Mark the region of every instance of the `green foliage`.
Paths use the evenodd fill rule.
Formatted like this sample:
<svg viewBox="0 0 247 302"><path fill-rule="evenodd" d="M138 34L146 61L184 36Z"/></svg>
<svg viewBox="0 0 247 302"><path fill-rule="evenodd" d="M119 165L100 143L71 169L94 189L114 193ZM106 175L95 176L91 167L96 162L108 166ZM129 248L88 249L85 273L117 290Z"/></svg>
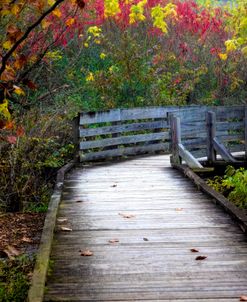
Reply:
<svg viewBox="0 0 247 302"><path fill-rule="evenodd" d="M25 129L25 134L17 139L16 144L6 144L2 146L1 151L0 167L3 172L0 182L0 205L7 210L20 210L42 212L46 210L49 201L54 179L56 175L56 171L72 158L74 150L74 146L71 142L72 129L68 120L60 114L41 114L34 111L27 113L23 118L22 123Z"/></svg>
<svg viewBox="0 0 247 302"><path fill-rule="evenodd" d="M22 302L26 300L26 296L29 286L29 281L28 274L32 269L35 260L29 258L25 255L19 257L14 260L0 261L0 301L5 302Z"/></svg>
<svg viewBox="0 0 247 302"><path fill-rule="evenodd" d="M237 170L232 167L233 166L228 166L223 177L217 176L215 176L212 180L208 179L207 183L216 190L223 194L231 201L235 203L238 207L247 209L247 171L243 168L237 169Z"/></svg>

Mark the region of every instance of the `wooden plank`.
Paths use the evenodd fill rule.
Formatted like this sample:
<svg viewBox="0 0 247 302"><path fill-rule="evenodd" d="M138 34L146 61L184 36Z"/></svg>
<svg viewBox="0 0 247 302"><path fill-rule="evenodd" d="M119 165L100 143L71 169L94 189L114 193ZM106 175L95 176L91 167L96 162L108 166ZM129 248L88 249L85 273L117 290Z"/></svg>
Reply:
<svg viewBox="0 0 247 302"><path fill-rule="evenodd" d="M114 146L128 144L143 142L167 140L168 138L168 132L162 132L158 133L143 134L127 136L122 136L114 138L109 138L105 139L97 140L84 141L80 142L80 150L83 150L97 148L103 148L107 146Z"/></svg>
<svg viewBox="0 0 247 302"><path fill-rule="evenodd" d="M203 167L189 151L185 149L183 145L182 144L178 144L179 150L179 154L181 157L186 163L190 168L197 168L202 169Z"/></svg>
<svg viewBox="0 0 247 302"><path fill-rule="evenodd" d="M245 294L247 289L247 244L245 236L231 218L215 205L215 201L201 192L178 172L170 167L168 155L138 157L134 160L117 162L113 164L98 164L79 167L69 174L64 186L63 197L60 207L51 260L53 268L47 280L47 290L43 301L151 301L163 301L180 302L184 301L215 302L231 302L239 300L240 295ZM82 257L79 252L88 249L94 253L91 257ZM61 225L71 226L72 232L61 231ZM200 262L194 259L199 255L206 255L206 259ZM108 241L115 238L120 241L114 244ZM191 253L192 248L198 249L199 253ZM123 214L135 215L126 219Z"/></svg>
<svg viewBox="0 0 247 302"><path fill-rule="evenodd" d="M173 110L173 107L149 107L145 108L123 109L114 109L106 111L96 112L81 113L80 121L80 125L99 123L111 122L122 121L144 119L166 119L167 117L167 113L172 110Z"/></svg>
<svg viewBox="0 0 247 302"><path fill-rule="evenodd" d="M90 112L85 112L87 113L82 112L80 115L80 125L90 124L99 123L111 122L120 121L121 119L121 113L120 109L113 109L111 110L106 111Z"/></svg>
<svg viewBox="0 0 247 302"><path fill-rule="evenodd" d="M232 122L226 121L228 122L217 122L216 129L216 131L222 131L239 130L243 130L244 123L243 121L239 122Z"/></svg>
<svg viewBox="0 0 247 302"><path fill-rule="evenodd" d="M185 147L189 149L190 148L202 148L206 146L206 137L198 137L200 138L190 139L182 139L182 142Z"/></svg>
<svg viewBox="0 0 247 302"><path fill-rule="evenodd" d="M242 105L238 106L224 106L214 107L213 110L216 114L217 121L224 121L224 120L236 118L240 120L244 118L244 106Z"/></svg>
<svg viewBox="0 0 247 302"><path fill-rule="evenodd" d="M206 119L207 135L207 159L209 163L209 164L215 162L216 160L216 154L213 141L216 135L216 115L214 112L210 111L208 111L206 115Z"/></svg>
<svg viewBox="0 0 247 302"><path fill-rule="evenodd" d="M158 151L166 151L166 153L169 149L169 143L158 143L156 144L152 144L144 146L135 146L131 147L121 148L110 150L94 152L86 153L88 154L82 153L80 153L80 157L81 161L90 161L102 159L107 158L124 156L133 155L143 154L148 153L152 153Z"/></svg>
<svg viewBox="0 0 247 302"><path fill-rule="evenodd" d="M106 111L93 112L89 112L81 113L80 120L80 125L99 123L111 122L132 120L145 119L166 119L169 112L178 112L183 116L188 116L188 113L191 117L195 116L198 117L200 112L205 111L207 107L205 106L191 106L183 107L170 106L166 107L148 107L144 108L122 109L114 109Z"/></svg>
<svg viewBox="0 0 247 302"><path fill-rule="evenodd" d="M78 157L79 141L79 114L78 116L74 118L73 123L73 142L75 150L74 151L74 160L76 163L79 159Z"/></svg>
<svg viewBox="0 0 247 302"><path fill-rule="evenodd" d="M221 135L217 136L217 140L218 139L222 142L238 141L244 141L244 133L239 133L241 134L235 134Z"/></svg>
<svg viewBox="0 0 247 302"><path fill-rule="evenodd" d="M208 108L207 106L198 106L200 107L187 108L186 106L186 108L182 110L176 111L173 113L176 114L181 119L182 123L195 122L203 123L201 122L205 121L205 113Z"/></svg>
<svg viewBox="0 0 247 302"><path fill-rule="evenodd" d="M136 131L148 130L161 129L168 129L169 127L167 121L163 121L145 122L139 123L123 124L115 126L109 126L94 128L90 128L80 129L80 137L87 137L104 135L109 134L122 133Z"/></svg>
<svg viewBox="0 0 247 302"><path fill-rule="evenodd" d="M172 150L171 162L177 163L181 163L182 160L179 153L179 144L181 144L181 129L180 118L175 115L171 114L170 117L171 130L170 128L171 136L171 152Z"/></svg>
<svg viewBox="0 0 247 302"><path fill-rule="evenodd" d="M213 144L214 148L217 152L225 161L230 162L237 162L237 161L225 147L223 144L219 143L219 142L215 137L213 140Z"/></svg>

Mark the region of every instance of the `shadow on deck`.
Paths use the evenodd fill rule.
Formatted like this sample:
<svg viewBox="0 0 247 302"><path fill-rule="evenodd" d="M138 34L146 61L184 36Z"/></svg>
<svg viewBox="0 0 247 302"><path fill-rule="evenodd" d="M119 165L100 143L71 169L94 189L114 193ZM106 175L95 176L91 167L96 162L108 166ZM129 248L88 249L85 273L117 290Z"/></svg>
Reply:
<svg viewBox="0 0 247 302"><path fill-rule="evenodd" d="M47 290L44 301L171 301L230 302L239 301L240 295L247 295L247 238L228 215L212 203L208 197L199 191L177 171L170 167L169 155L159 155L111 164L99 165L86 168L76 168L66 178L62 201L60 205L56 232L53 245L51 259L54 264L47 282ZM81 251L90 250L93 256L81 256ZM61 227L71 228L73 231L62 231ZM195 260L199 256L206 256L205 260ZM199 253L193 253L190 249L197 249ZM108 240L120 241L113 243Z"/></svg>

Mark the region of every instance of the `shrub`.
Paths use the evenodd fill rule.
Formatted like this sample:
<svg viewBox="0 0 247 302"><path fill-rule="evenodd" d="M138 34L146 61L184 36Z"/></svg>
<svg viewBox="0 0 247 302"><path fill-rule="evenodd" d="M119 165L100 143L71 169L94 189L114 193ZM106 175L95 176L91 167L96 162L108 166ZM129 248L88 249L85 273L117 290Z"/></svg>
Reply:
<svg viewBox="0 0 247 302"><path fill-rule="evenodd" d="M243 168L237 169L237 170L232 167L233 166L228 166L223 177L217 176L215 176L212 180L208 180L207 183L216 190L223 194L231 201L237 205L238 207L247 209L247 171Z"/></svg>
<svg viewBox="0 0 247 302"><path fill-rule="evenodd" d="M73 147L71 137L71 126L67 119L62 115L58 113L51 113L41 114L33 109L30 113L26 113L21 120L15 122L20 123L25 130L19 137L13 135L13 129L5 133L5 141L1 141L0 150L1 155L0 164L1 173L0 186L0 203L1 207L7 210L26 210L32 203L32 209L34 205L41 209L49 200L50 192L57 169L65 164L71 157L73 153Z"/></svg>

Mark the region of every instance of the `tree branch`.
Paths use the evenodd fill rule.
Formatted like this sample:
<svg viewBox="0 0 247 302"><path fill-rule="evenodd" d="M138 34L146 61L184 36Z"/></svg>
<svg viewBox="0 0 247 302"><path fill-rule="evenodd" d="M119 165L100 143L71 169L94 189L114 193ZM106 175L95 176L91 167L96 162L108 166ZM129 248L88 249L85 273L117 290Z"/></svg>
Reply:
<svg viewBox="0 0 247 302"><path fill-rule="evenodd" d="M41 23L44 18L48 15L60 4L65 0L57 0L51 7L40 16L38 20L29 27L28 27L26 31L20 39L16 41L14 45L12 47L2 58L2 65L0 69L0 75L5 71L7 62L8 60L21 43L25 40L34 29Z"/></svg>

